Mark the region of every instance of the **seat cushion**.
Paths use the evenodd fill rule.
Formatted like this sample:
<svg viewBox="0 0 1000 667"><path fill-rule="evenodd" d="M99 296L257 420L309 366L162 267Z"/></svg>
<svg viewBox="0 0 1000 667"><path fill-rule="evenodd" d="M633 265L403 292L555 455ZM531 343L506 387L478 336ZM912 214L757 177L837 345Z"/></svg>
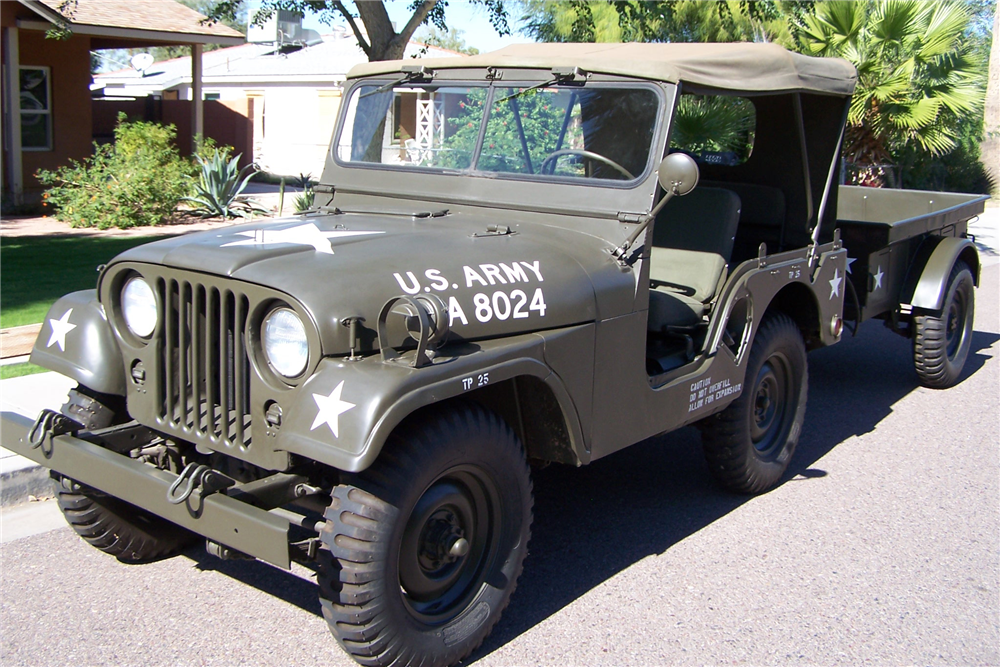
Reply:
<svg viewBox="0 0 1000 667"><path fill-rule="evenodd" d="M662 332L671 327L690 327L700 323L706 311L706 304L679 293L662 290L651 290L649 296L649 307L647 328L652 331Z"/></svg>
<svg viewBox="0 0 1000 667"><path fill-rule="evenodd" d="M674 197L667 203L654 222L651 246L715 253L728 260L732 251L734 239L740 218L741 203L739 197L733 192L722 188L698 187L685 196Z"/></svg>
<svg viewBox="0 0 1000 667"><path fill-rule="evenodd" d="M652 289L663 290L683 295L702 303L709 301L714 297L719 284L726 269L726 261L722 256L714 253L670 248L652 247L650 253L650 266L649 275Z"/></svg>

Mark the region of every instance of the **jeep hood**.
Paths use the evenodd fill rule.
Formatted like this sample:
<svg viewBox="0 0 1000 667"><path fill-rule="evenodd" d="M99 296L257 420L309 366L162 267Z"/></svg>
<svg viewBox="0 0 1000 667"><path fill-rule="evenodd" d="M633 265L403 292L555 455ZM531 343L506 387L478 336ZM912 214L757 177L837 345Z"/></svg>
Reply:
<svg viewBox="0 0 1000 667"><path fill-rule="evenodd" d="M606 310L631 309L635 281L610 258L608 241L567 229L526 222L507 222L510 233L490 231L486 217L460 213L423 217L382 214L341 213L303 216L250 223L167 239L131 249L113 261L149 263L229 277L279 290L303 306L317 325L326 355L348 351L348 330L339 323L349 317L363 317L369 336L363 336L362 350L375 349L374 332L380 310L388 299L402 295L435 295L447 309L453 337L471 340L566 326L617 314ZM595 293L595 283L603 285L607 300L603 309ZM404 342L393 335L392 345Z"/></svg>

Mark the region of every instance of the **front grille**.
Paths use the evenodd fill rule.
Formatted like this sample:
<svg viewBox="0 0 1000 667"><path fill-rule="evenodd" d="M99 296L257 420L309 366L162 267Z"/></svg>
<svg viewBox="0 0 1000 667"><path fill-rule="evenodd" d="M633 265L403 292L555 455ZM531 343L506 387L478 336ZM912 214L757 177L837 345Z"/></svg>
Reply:
<svg viewBox="0 0 1000 667"><path fill-rule="evenodd" d="M167 427L196 441L206 439L216 449L246 451L251 444L249 399L250 391L250 364L246 346L246 333L249 305L249 298L239 291L201 284L192 281L169 278L159 280L158 285L164 310L164 346L158 374L160 395L159 418Z"/></svg>

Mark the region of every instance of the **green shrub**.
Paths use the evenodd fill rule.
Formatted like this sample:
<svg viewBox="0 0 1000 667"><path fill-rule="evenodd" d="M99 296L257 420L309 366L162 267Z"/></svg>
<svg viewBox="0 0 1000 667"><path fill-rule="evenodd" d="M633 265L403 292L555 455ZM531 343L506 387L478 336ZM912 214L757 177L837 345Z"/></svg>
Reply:
<svg viewBox="0 0 1000 667"><path fill-rule="evenodd" d="M95 146L94 155L82 162L72 161L71 165L52 171L40 170L37 174L39 181L50 188L44 195L46 208L52 207L54 216L74 227L125 228L158 224L172 214L180 200L190 189L190 163L180 157L174 143L176 132L175 127L140 121L128 122L121 112L114 132L116 141L111 145Z"/></svg>

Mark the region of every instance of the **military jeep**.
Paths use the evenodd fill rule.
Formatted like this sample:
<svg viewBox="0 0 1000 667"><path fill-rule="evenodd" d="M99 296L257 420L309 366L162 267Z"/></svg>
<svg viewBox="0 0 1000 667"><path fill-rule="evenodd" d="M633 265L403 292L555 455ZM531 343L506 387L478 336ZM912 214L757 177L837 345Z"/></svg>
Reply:
<svg viewBox="0 0 1000 667"><path fill-rule="evenodd" d="M351 71L314 211L164 240L127 251L102 268L96 290L70 294L53 305L31 360L80 382L60 412L44 411L35 422L3 414L3 444L51 468L65 518L86 541L126 562L140 562L175 553L199 537L221 558L257 558L287 569L295 561L317 570L322 610L336 639L358 663L374 665L450 665L469 655L493 628L515 588L528 547L532 510L531 464L583 465L652 436L695 423L701 431L709 469L722 485L739 493L761 493L781 481L801 435L807 396L807 350L837 343L847 323L876 318L913 342L916 373L923 383L943 388L958 381L969 347L979 261L965 224L982 209L982 197L838 188L844 122L857 74L846 61L805 57L765 44L537 44L466 58L364 64Z"/></svg>

